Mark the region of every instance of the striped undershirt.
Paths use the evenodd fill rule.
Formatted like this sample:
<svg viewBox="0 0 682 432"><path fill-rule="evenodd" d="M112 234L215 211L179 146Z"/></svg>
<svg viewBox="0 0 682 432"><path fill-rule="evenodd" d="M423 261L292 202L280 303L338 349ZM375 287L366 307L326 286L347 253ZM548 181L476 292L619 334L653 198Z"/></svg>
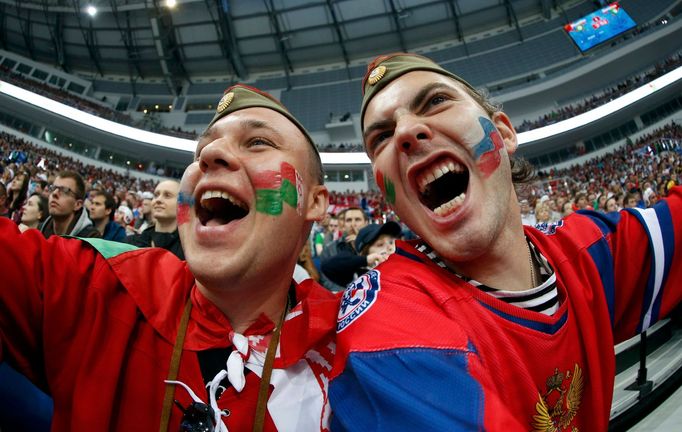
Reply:
<svg viewBox="0 0 682 432"><path fill-rule="evenodd" d="M540 263L539 272L542 283L538 286L528 290L520 291L511 291L493 288L485 285L477 281L459 274L447 267L445 263L435 252L430 246L423 242L416 245L416 249L424 254L436 264L440 267L446 270L488 294L506 303L525 309L541 313L547 315L551 315L558 310L559 306L558 292L556 284L556 275L544 256L539 252L531 242L528 242L531 251L537 263Z"/></svg>

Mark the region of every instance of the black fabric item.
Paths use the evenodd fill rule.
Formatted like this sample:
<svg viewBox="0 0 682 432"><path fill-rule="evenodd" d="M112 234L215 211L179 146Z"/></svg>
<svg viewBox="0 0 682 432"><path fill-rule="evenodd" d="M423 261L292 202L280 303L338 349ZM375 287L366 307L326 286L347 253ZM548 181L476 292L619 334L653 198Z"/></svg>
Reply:
<svg viewBox="0 0 682 432"><path fill-rule="evenodd" d="M155 247L159 247L170 251L180 259L185 261L184 253L180 241L179 234L177 229L171 233L162 233L156 232L154 227L150 227L141 233L141 234L129 236L125 239L125 243L131 244L140 247L152 247L152 240Z"/></svg>

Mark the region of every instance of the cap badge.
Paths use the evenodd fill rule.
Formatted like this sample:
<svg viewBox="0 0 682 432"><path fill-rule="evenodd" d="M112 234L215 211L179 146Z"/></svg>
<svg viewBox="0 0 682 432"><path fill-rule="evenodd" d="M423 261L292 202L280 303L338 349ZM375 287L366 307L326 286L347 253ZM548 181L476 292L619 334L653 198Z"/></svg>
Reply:
<svg viewBox="0 0 682 432"><path fill-rule="evenodd" d="M387 69L384 65L380 65L372 70L368 78L368 82L370 85L374 85L381 80L384 76L387 70Z"/></svg>
<svg viewBox="0 0 682 432"><path fill-rule="evenodd" d="M230 105L234 98L234 94L233 92L229 92L224 95L223 96L219 102L217 109L217 113L222 113Z"/></svg>

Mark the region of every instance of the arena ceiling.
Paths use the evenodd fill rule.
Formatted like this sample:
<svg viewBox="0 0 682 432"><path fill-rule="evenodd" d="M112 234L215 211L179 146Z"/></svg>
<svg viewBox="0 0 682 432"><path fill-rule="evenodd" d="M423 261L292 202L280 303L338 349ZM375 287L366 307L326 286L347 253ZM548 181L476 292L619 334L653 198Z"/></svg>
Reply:
<svg viewBox="0 0 682 432"><path fill-rule="evenodd" d="M64 70L89 76L127 76L131 80L164 78L171 88L198 77L217 76L244 79L253 74L274 71L289 73L312 66L336 63L347 64L380 53L409 50L448 40L462 40L468 36L503 26L518 30L519 22L535 16L549 17L552 12L583 1L569 0L178 0L175 8L169 8L164 0L0 0L0 48ZM87 15L86 8L92 4L98 11L95 16Z"/></svg>

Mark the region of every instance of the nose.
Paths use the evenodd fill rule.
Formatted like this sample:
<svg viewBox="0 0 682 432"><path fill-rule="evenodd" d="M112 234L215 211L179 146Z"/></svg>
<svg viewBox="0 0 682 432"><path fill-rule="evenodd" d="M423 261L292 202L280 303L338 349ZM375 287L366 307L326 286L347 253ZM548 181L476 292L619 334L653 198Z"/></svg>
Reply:
<svg viewBox="0 0 682 432"><path fill-rule="evenodd" d="M199 159L199 166L201 171L205 173L210 170L215 170L223 168L230 170L238 170L239 164L238 158L234 154L227 143L222 140L218 140L209 144L202 149Z"/></svg>
<svg viewBox="0 0 682 432"><path fill-rule="evenodd" d="M398 118L396 126L394 143L398 146L398 150L405 153L411 153L415 151L420 147L431 139L433 135L431 130L421 117L411 113L407 113L402 115Z"/></svg>

